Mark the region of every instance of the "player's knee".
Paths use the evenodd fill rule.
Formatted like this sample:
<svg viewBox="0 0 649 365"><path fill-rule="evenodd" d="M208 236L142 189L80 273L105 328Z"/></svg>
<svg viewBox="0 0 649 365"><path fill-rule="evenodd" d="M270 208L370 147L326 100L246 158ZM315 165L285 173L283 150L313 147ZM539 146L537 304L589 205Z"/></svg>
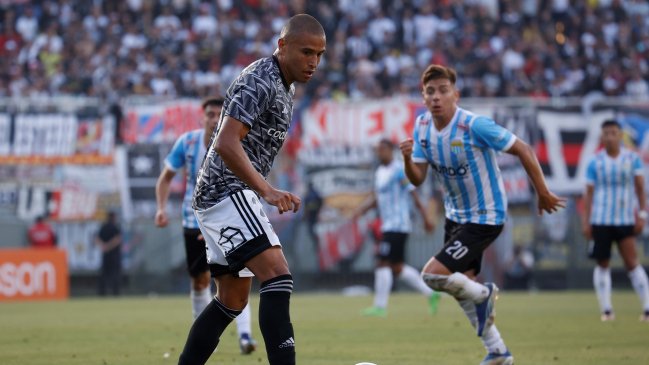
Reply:
<svg viewBox="0 0 649 365"><path fill-rule="evenodd" d="M237 293L230 292L226 291L220 291L217 295L218 300L224 305L229 308L238 311L243 310L248 303L248 295L244 296Z"/></svg>
<svg viewBox="0 0 649 365"><path fill-rule="evenodd" d="M445 275L434 274L428 273L422 273L421 277L426 284L428 286L432 289L436 291L446 291L447 281L448 283L449 276Z"/></svg>
<svg viewBox="0 0 649 365"><path fill-rule="evenodd" d="M210 286L210 276L209 272L207 272L202 274L198 275L192 277L191 280L192 289L195 291L200 291L204 290Z"/></svg>

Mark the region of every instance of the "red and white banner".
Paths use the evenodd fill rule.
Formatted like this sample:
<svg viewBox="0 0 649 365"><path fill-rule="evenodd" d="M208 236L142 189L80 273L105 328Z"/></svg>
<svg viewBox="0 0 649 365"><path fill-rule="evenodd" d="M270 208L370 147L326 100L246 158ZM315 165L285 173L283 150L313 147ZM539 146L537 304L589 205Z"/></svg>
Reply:
<svg viewBox="0 0 649 365"><path fill-rule="evenodd" d="M307 150L325 146L359 146L376 144L381 138L388 138L395 141L400 141L411 136L415 117L423 111L423 105L408 98L391 98L379 100L364 101L360 103L327 101L321 102L306 110L302 116L303 131L302 138L302 147Z"/></svg>
<svg viewBox="0 0 649 365"><path fill-rule="evenodd" d="M123 140L127 143L131 144L140 143L153 143L168 142L173 143L182 133L199 128L201 127L202 117L201 104L199 100L191 99L184 99L165 103L141 105L126 106L124 111L126 118L125 123L121 132Z"/></svg>

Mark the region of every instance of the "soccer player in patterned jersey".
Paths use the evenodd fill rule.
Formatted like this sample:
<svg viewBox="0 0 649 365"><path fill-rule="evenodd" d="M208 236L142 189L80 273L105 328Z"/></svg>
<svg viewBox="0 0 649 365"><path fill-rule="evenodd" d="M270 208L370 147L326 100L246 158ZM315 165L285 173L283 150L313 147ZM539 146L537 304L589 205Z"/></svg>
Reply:
<svg viewBox="0 0 649 365"><path fill-rule="evenodd" d="M155 224L159 227L165 227L169 222L166 209L170 191L171 181L178 171L184 169L185 177L185 191L182 206L182 221L185 246L187 268L191 279L191 289L190 294L193 318L197 317L212 299L210 284L210 275L206 255L206 247L193 211L192 203L197 173L205 155L207 146L218 121L224 100L220 98L212 97L206 99L202 104L204 128L195 130L185 133L178 138L165 160L165 166L158 179L156 186L157 211L155 217ZM236 319L239 338L239 343L242 354L249 354L253 352L256 344L251 335L251 311L248 304Z"/></svg>
<svg viewBox="0 0 649 365"><path fill-rule="evenodd" d="M440 294L429 288L423 281L417 270L409 265L405 264L405 249L409 233L412 229L411 208L411 200L422 216L426 231L431 232L434 228L434 224L428 215L413 186L405 175L402 163L394 158L395 143L387 139L382 139L375 150L380 163L375 173L374 192L371 197L366 201L354 212L353 217L357 218L374 208L378 208L379 217L381 221L381 238L377 252L377 265L374 279L375 293L373 306L365 309L362 314L368 316L386 317L387 313L387 305L393 282L393 277L399 278L414 289L425 295L428 299L430 314L436 314Z"/></svg>
<svg viewBox="0 0 649 365"><path fill-rule="evenodd" d="M501 175L496 160L496 152L507 152L518 157L532 182L538 198L538 212L554 212L565 205L565 201L548 190L540 166L532 148L510 132L487 117L476 115L457 106L459 93L455 86L456 74L454 70L440 65L430 65L422 75L422 95L428 111L416 118L413 138L402 142L400 146L404 158L405 172L411 182L418 187L425 180L429 164L432 168L434 181L444 187L446 217L443 249L425 265L422 274L425 282L434 290L446 292L456 299L484 344L488 353L480 365L513 364L514 360L494 324L494 304L498 290L494 283L481 284L474 280L480 271L483 252L501 233L507 214L507 200Z"/></svg>
<svg viewBox="0 0 649 365"><path fill-rule="evenodd" d="M609 321L615 319L611 299L611 276L609 266L612 242L616 242L633 287L642 302L643 310L641 321L649 322L649 282L646 272L638 262L635 244L635 236L641 232L647 220L646 199L644 188L643 166L639 156L634 152L622 146L622 132L620 124L614 120L607 120L601 125L603 149L592 158L587 168L587 184L584 199L585 209L582 228L586 238L594 241L590 249L590 257L597 262L593 274L593 282L600 307L602 321Z"/></svg>
<svg viewBox="0 0 649 365"><path fill-rule="evenodd" d="M280 33L278 48L272 56L257 60L244 69L228 88L219 122L200 170L194 195L193 206L202 233L206 241L209 267L217 287L217 294L194 322L179 360L180 365L204 365L215 349L223 332L230 322L239 315L247 303L253 274L260 280L259 325L263 336L270 365L292 365L296 363L294 334L289 312L289 304L293 286L293 281L278 238L272 227L261 203L261 199L276 207L280 214L298 210L301 202L299 197L271 186L266 180L274 159L287 134L293 111L294 82L307 82L313 75L325 51L326 41L324 29L316 19L306 14L300 14L290 18Z"/></svg>

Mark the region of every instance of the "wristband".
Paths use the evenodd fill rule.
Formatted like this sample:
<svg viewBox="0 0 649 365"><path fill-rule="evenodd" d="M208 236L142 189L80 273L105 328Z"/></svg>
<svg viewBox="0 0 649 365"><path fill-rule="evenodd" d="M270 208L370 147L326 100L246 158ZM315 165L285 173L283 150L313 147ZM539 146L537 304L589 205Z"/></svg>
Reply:
<svg viewBox="0 0 649 365"><path fill-rule="evenodd" d="M640 210L638 213L638 217L644 220L648 220L646 219L649 218L649 214L648 212L644 210Z"/></svg>

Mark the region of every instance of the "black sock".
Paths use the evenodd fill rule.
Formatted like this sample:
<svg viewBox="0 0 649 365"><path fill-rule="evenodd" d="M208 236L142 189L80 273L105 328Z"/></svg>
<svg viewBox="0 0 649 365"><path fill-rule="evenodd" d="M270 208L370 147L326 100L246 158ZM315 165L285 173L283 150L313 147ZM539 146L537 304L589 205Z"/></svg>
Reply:
<svg viewBox="0 0 649 365"><path fill-rule="evenodd" d="M260 289L259 322L260 328L265 342L268 359L270 365L295 365L296 361L294 334L292 325L290 321L289 307L290 297L293 287L293 283L292 276L289 274L276 277L262 283Z"/></svg>
<svg viewBox="0 0 649 365"><path fill-rule="evenodd" d="M215 350L221 335L225 329L241 312L226 307L215 297L195 320L189 333L184 349L180 356L178 365L194 365L205 364L210 356Z"/></svg>

